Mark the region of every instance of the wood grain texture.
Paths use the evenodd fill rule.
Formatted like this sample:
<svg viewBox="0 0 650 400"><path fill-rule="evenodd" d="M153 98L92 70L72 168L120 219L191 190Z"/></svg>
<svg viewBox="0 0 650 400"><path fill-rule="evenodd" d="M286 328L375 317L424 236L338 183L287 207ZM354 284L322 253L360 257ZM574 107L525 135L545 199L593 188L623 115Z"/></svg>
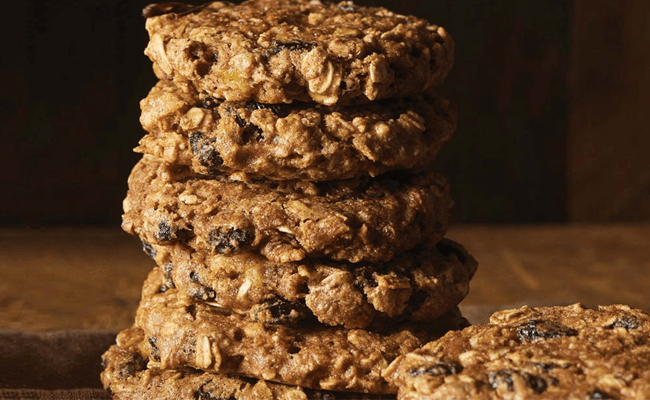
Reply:
<svg viewBox="0 0 650 400"><path fill-rule="evenodd" d="M572 54L569 78L572 109L570 116L570 133L567 144L568 208L570 221L629 221L650 219L650 129L646 120L650 101L650 2L643 0L612 1L606 0L575 0L572 25Z"/></svg>
<svg viewBox="0 0 650 400"><path fill-rule="evenodd" d="M448 235L465 245L479 261L479 269L472 282L470 294L463 303L463 309L474 322L484 319L488 312L507 306L564 304L580 301L590 305L624 303L650 311L650 273L650 224L626 225L456 226ZM77 329L107 329L116 331L132 325L143 281L154 264L142 251L138 240L114 228L66 228L33 230L13 229L0 229L0 328L33 331Z"/></svg>
<svg viewBox="0 0 650 400"><path fill-rule="evenodd" d="M473 305L494 306L530 304L535 305L560 305L581 302L591 306L621 303L650 311L650 295L647 288L650 284L650 225L646 224L628 225L553 225L531 226L471 226L454 228L448 236L464 244L479 261L479 269L471 284L471 291L464 304Z"/></svg>
<svg viewBox="0 0 650 400"><path fill-rule="evenodd" d="M109 229L98 228L18 229L0 229L0 322L0 329L44 330L83 329L109 329L116 330L131 325L139 299L142 284L148 272L155 264L142 251L138 240L124 233L116 227Z"/></svg>
<svg viewBox="0 0 650 400"><path fill-rule="evenodd" d="M446 82L438 91L451 99L459 108L458 132L438 155L437 168L448 177L456 204L455 211L456 222L556 222L566 220L566 140L568 132L568 95L566 74L570 49L569 28L571 1L467 0L412 1L389 0L359 0L362 4L383 6L401 13L413 14L445 27L456 42L455 65Z"/></svg>

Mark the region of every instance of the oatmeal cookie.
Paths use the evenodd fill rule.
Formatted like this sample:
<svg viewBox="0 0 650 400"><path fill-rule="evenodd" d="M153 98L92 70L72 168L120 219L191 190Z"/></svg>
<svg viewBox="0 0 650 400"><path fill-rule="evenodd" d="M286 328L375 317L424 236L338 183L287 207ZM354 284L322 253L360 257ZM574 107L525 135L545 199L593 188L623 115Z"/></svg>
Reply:
<svg viewBox="0 0 650 400"><path fill-rule="evenodd" d="M477 262L461 245L444 238L434 246L400 253L387 263L347 263L307 259L300 262L280 263L270 261L254 253L243 252L229 256L197 252L182 244L159 245L143 243L145 251L156 260L164 275L162 284L168 288L177 288L198 301L208 301L211 305L245 315L252 320L268 324L285 324L316 316L321 323L334 326L341 325L347 328L367 328L375 319L386 323L395 323L403 320L425 322L441 316L461 301L469 292L469 282L477 267Z"/></svg>
<svg viewBox="0 0 650 400"><path fill-rule="evenodd" d="M160 81L141 103L142 114L140 120L145 130L149 132L141 141L135 151L153 155L173 164L190 165L195 172L203 174L244 172L251 178L317 181L343 179L369 174L374 176L387 171L399 169L422 169L428 167L435 157L440 147L452 136L456 127L457 113L447 100L435 95L418 96L408 99L383 101L361 106L324 106L312 103L272 105L250 102L228 102L201 95L189 84Z"/></svg>
<svg viewBox="0 0 650 400"><path fill-rule="evenodd" d="M378 262L388 260L396 254L416 247L422 243L434 243L441 239L449 225L452 202L447 184L443 177L435 173L417 174L385 174L375 178L365 178L315 183L298 181L274 181L243 182L229 181L226 176L205 179L189 173L187 169L164 163L146 154L129 176L129 190L124 203L123 227L127 232L138 235L149 243L165 244L175 242L182 242L201 252L230 255L243 250L258 251L268 259L279 262L297 261L307 257L326 257L337 260Z"/></svg>
<svg viewBox="0 0 650 400"><path fill-rule="evenodd" d="M565 399L588 400L619 399L633 400L650 398L650 315L623 305L606 306L593 310L576 304L564 307L529 308L501 311L493 314L488 325L475 325L458 332L450 332L442 338L395 360L384 373L384 377L399 388L398 399Z"/></svg>
<svg viewBox="0 0 650 400"><path fill-rule="evenodd" d="M393 326L383 325L372 330L349 329L327 326L314 322L295 325L268 325L251 321L242 316L213 307L205 302L197 302L177 290L167 288L161 291L162 272L157 268L151 272L144 286L142 299L136 314L136 326L142 327L147 340L143 342L142 351L148 354L151 361L164 370L188 367L214 372L250 377L316 389L372 393L393 393L397 390L381 377L382 370L398 356L414 350L426 342L438 338L451 329L457 329L466 323L456 309L440 319L427 323Z"/></svg>
<svg viewBox="0 0 650 400"><path fill-rule="evenodd" d="M242 400L325 400L348 399L362 400L381 399L394 399L394 396L336 392L328 392L291 386L260 380L230 376L188 368L162 370L154 366L148 367L148 357L140 352L139 347L145 339L142 329L135 327L119 332L116 345L111 346L102 358L104 369L101 375L102 383L115 400L211 400L219 399Z"/></svg>
<svg viewBox="0 0 650 400"><path fill-rule="evenodd" d="M403 97L424 91L443 82L453 64L454 43L448 33L442 28L415 17L399 15L380 7L362 7L348 1L335 4L304 0L251 0L238 5L225 2L215 2L196 7L177 4L155 4L145 8L146 28L151 39L144 53L154 62L154 71L161 80L191 81L202 91L213 97L234 101L254 101L271 104L312 101L327 105L361 103L392 97Z"/></svg>

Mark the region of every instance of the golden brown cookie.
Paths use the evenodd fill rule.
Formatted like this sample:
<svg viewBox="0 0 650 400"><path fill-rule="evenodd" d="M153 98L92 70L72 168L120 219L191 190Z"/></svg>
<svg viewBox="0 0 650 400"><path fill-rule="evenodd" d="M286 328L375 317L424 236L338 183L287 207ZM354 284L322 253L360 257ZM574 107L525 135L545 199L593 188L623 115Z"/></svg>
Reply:
<svg viewBox="0 0 650 400"><path fill-rule="evenodd" d="M380 7L363 7L347 1L336 4L304 0L251 0L238 5L222 2L216 2L197 7L185 6L176 3L148 6L144 11L150 41L144 53L153 61L155 74L162 80L191 81L202 91L214 97L234 101L252 100L263 103L286 103L312 100L326 105L360 103L392 97L402 97L424 91L443 82L453 64L454 44L447 32L442 28L415 17L398 15Z"/></svg>
<svg viewBox="0 0 650 400"><path fill-rule="evenodd" d="M440 319L427 323L377 326L372 330L350 329L326 326L315 322L292 325L269 325L251 321L244 317L209 305L205 302L197 302L177 290L167 288L161 292L162 272L157 268L152 271L143 288L143 296L136 315L136 325L142 328L147 339L143 342L142 351L163 370L189 367L214 372L250 377L316 389L373 393L394 393L396 389L381 377L381 373L395 357L414 350L426 342L438 338L451 329L459 329L467 324L456 308Z"/></svg>
<svg viewBox="0 0 650 400"><path fill-rule="evenodd" d="M593 400L616 399L637 400L650 398L650 316L640 311L621 305L600 307L596 310L586 308L579 304L563 307L524 308L497 312L492 315L489 324L472 326L461 331L449 333L439 340L427 344L422 348L395 360L384 373L385 378L400 388L398 398L402 400L421 399L562 399Z"/></svg>
<svg viewBox="0 0 650 400"><path fill-rule="evenodd" d="M259 380L225 375L188 368L162 370L153 364L149 368L147 355L141 353L139 347L145 338L143 330L135 327L120 332L117 337L117 344L110 347L102 358L104 369L101 375L102 383L114 399L125 400L213 400L218 399L241 400L326 400L347 399L353 400L391 399L395 396L320 391Z"/></svg>
<svg viewBox="0 0 650 400"><path fill-rule="evenodd" d="M334 262L323 259L306 259L299 262L277 263L251 252L243 252L228 256L198 252L182 244L159 245L144 243L145 251L154 258L163 271L164 279L162 284L169 288L176 288L199 301L208 301L211 305L245 315L250 319L267 324L290 323L315 316L323 324L353 328L365 328L375 321L390 323L405 321L427 322L441 316L461 301L469 291L469 282L477 267L477 261L461 246L447 238L428 248L421 248L399 254L386 263L352 263Z"/></svg>
<svg viewBox="0 0 650 400"><path fill-rule="evenodd" d="M360 106L324 106L312 103L300 103L273 105L251 102L229 102L208 97L197 92L191 84L160 81L141 103L142 114L140 120L147 133L135 151L153 155L173 164L188 165L196 172L203 174L243 172L251 178L263 178L275 180L301 180L316 181L344 179L367 174L374 176L387 171L399 169L422 169L428 167L435 157L439 149L454 133L456 126L456 111L447 100L433 94L398 100L392 99Z"/></svg>
<svg viewBox="0 0 650 400"><path fill-rule="evenodd" d="M124 205L123 227L127 232L138 235L147 242L164 244L176 242L184 243L201 252L230 255L242 251L258 251L268 259L279 262L297 261L309 257L325 257L337 260L378 262L388 260L398 253L414 248L423 243L435 243L442 238L449 224L452 201L449 196L449 188L443 177L435 173L415 174L386 174L376 177L314 183L298 181L275 181L243 182L229 181L226 176L205 178L190 174L187 169L166 164L146 154L132 172L129 179L129 190Z"/></svg>

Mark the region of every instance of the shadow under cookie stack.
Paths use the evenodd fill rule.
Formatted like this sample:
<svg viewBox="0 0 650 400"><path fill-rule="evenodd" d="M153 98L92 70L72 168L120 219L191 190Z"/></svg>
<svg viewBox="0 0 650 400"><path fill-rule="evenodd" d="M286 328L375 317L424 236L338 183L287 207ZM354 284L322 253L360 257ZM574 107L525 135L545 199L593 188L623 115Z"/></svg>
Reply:
<svg viewBox="0 0 650 400"><path fill-rule="evenodd" d="M150 41L145 53L151 58L159 82L141 103L141 121L147 133L136 150L145 155L132 171L124 204L123 229L138 236L157 265L145 282L134 326L118 335L117 342L104 356L103 385L118 399L219 399L394 398L396 390L381 374L394 359L467 324L456 306L467 294L477 263L460 245L443 237L450 223L451 200L446 180L429 168L438 151L456 130L456 110L430 89L442 83L453 63L453 42L443 29L417 18L398 15L381 8L361 7L349 2L331 4L301 0L253 0L237 5L217 2L196 7L175 3L152 5L144 9Z"/></svg>

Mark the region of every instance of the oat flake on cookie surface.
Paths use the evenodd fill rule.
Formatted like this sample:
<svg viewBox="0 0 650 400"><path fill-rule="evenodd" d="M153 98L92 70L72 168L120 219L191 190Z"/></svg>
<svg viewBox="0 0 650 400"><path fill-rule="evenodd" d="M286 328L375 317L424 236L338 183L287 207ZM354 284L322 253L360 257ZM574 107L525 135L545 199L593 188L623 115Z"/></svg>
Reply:
<svg viewBox="0 0 650 400"><path fill-rule="evenodd" d="M180 81L193 81L200 90L214 97L234 101L254 100L263 103L289 103L295 100L317 102L325 105L362 103L392 97L401 97L422 92L443 82L453 64L454 42L444 29L417 17L399 15L380 7L362 7L351 2L327 3L316 0L249 0L239 5L223 2L214 2L195 7L176 3L153 4L143 9L150 41L144 53L154 62L154 71L159 78Z"/></svg>
<svg viewBox="0 0 650 400"><path fill-rule="evenodd" d="M400 388L398 398L402 400L423 399L482 399L633 400L650 399L650 316L643 312L623 305L602 306L595 310L586 308L579 303L572 306L528 308L501 311L492 315L489 324L472 326L461 331L451 332L440 339L395 360L384 373L384 377Z"/></svg>

